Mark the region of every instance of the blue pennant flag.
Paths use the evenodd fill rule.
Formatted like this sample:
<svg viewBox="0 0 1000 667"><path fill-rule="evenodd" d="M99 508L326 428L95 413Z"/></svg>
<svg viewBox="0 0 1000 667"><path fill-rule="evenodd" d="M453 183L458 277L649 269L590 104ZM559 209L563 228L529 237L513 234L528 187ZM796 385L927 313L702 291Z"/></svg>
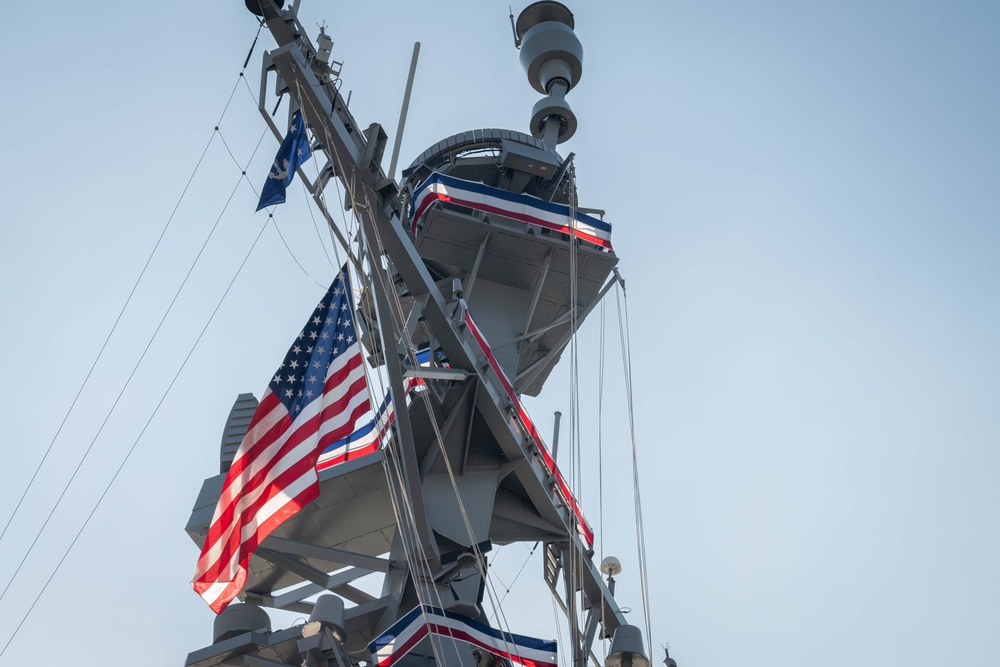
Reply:
<svg viewBox="0 0 1000 667"><path fill-rule="evenodd" d="M269 206L286 202L286 189L293 179L296 170L311 157L311 151L300 111L296 110L293 116L290 128L277 153L272 167L264 184L256 211Z"/></svg>

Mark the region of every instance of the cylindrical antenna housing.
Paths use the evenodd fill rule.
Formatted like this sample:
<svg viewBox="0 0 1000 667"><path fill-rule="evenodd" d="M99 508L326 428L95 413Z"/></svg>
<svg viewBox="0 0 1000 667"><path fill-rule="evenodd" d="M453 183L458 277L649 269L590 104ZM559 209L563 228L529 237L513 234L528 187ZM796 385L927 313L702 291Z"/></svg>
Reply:
<svg viewBox="0 0 1000 667"><path fill-rule="evenodd" d="M574 16L566 6L553 0L543 0L532 4L522 11L515 24L515 32L520 48L519 59L532 88L547 96L533 106L530 129L533 136L551 146L567 141L576 132L577 120L564 96L579 82L582 75L583 48L574 31Z"/></svg>
<svg viewBox="0 0 1000 667"><path fill-rule="evenodd" d="M325 594L318 597L308 621L303 627L303 638L318 634L324 628L329 629L335 638L342 642L346 639L345 608L343 599L333 594Z"/></svg>
<svg viewBox="0 0 1000 667"><path fill-rule="evenodd" d="M516 33L521 43L519 59L531 86L543 95L549 93L551 84L558 79L565 80L567 89L571 89L579 82L582 72L583 48L574 31L574 16L566 6L552 0L544 0L530 5L521 12L515 24Z"/></svg>
<svg viewBox="0 0 1000 667"><path fill-rule="evenodd" d="M610 648L604 663L606 667L649 667L649 662L645 652L641 631L638 627L630 625L620 625L614 632Z"/></svg>
<svg viewBox="0 0 1000 667"><path fill-rule="evenodd" d="M244 603L240 604L231 604L214 619L213 632L213 644L249 632L270 632L271 628L270 618L264 610L253 604Z"/></svg>

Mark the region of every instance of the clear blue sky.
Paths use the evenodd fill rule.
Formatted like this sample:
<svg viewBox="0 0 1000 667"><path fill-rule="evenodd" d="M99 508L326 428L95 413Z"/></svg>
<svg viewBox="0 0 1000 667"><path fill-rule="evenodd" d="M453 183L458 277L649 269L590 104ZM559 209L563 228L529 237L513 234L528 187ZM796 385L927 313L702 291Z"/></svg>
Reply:
<svg viewBox="0 0 1000 667"><path fill-rule="evenodd" d="M583 80L569 97L581 126L563 150L576 152L582 205L606 209L628 287L635 396L655 644L668 642L681 665L994 665L1000 552L1000 312L1000 130L998 7L995 3L851 2L571 2L586 53ZM0 520L6 521L84 377L220 117L257 27L240 1L118 3L24 2L0 26L0 60L7 64L0 146L0 336L5 382L0 384L7 483L0 488ZM188 586L198 551L182 531L202 480L217 470L220 432L237 393L261 390L332 272L300 193L275 215L301 270L271 227L264 234L110 494L0 663L15 665L70 650L79 665L181 664L186 653L210 643L212 614ZM447 135L482 126L525 130L535 95L517 65L504 2L332 3L303 0L307 26L326 19L357 119L394 129L413 40L424 44L400 163ZM264 129L249 94L241 84L130 309L0 548L3 587L99 426L241 175L221 140L245 164ZM0 602L0 645L6 641L159 400L265 222L245 184L236 193L181 296L24 569ZM624 404L613 300L607 318L603 549L625 562L618 600L640 620ZM584 507L598 525L596 394L599 320L595 314L581 333L583 409ZM515 632L553 634L539 563L530 563L505 604ZM547 430L553 410L569 411L565 366L529 408ZM515 545L496 554L496 571L508 585L528 551ZM247 172L259 188L277 144L267 135ZM264 35L246 74L256 91Z"/></svg>

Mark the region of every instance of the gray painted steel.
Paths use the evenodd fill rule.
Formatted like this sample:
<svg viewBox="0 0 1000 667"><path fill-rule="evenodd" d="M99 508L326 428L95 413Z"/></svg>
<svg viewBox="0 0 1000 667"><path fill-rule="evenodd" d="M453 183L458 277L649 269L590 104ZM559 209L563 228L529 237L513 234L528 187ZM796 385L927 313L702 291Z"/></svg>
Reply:
<svg viewBox="0 0 1000 667"><path fill-rule="evenodd" d="M280 79L328 157L329 172L312 186L321 191L334 175L356 202L366 243L376 242L389 261L389 273L376 267L359 307L368 335L362 338L374 363L385 364L394 396L402 396L403 365L399 355L380 349L376 329L405 356L424 343L448 360L447 370L436 361L425 375L425 387L405 409L398 409L392 445L382 452L320 472L320 497L279 527L251 557L249 578L242 596L247 612L233 611L234 627L217 634L217 643L188 655L188 666L334 664L345 667L363 657L366 644L422 599L484 622L482 575L491 544L544 541L546 566L544 580L575 627L569 647L575 667L585 664L600 621L604 637L626 622L595 564L532 439L519 424L504 389L486 364L461 315L469 308L518 394L537 395L572 335L570 310L582 321L613 283L617 256L503 216L483 214L450 204L435 204L415 238L409 232L406 196L435 170L553 202L576 201L573 181L564 177L570 165L552 149L571 112L557 101L579 78L582 49L572 49L572 14L560 3L544 2L531 5L518 22L518 33L530 50L530 64L555 110L540 121L538 139L517 131L495 129L464 131L435 144L414 161L398 186L380 167L388 137L376 123L363 132L330 79L329 54L319 57L291 8L264 7L264 17L279 47L264 56L260 108L265 116L267 81ZM267 606L311 614L319 625L260 633L235 620L254 617L253 608ZM206 478L186 527L195 543L202 544L225 476ZM252 396L241 394L227 422L221 449L224 467L246 429ZM451 667L485 665L467 645L440 646L437 658ZM351 583L372 572L384 575L380 596L369 595ZM416 522L396 522L402 508L393 504L405 491ZM570 303L570 252L576 253L576 303ZM346 600L343 618L313 600ZM577 619L572 591L579 591L590 614ZM401 667L424 662L420 645ZM389 307L399 300L402 314Z"/></svg>

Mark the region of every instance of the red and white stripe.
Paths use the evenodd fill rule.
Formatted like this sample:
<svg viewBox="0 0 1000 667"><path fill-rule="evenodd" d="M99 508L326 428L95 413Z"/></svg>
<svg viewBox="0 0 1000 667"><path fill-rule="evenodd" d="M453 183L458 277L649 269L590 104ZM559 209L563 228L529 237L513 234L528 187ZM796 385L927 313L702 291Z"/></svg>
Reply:
<svg viewBox="0 0 1000 667"><path fill-rule="evenodd" d="M470 181L434 172L414 194L411 231L415 236L424 216L434 202L450 202L489 214L502 216L554 231L571 235L608 251L612 250L610 224L577 211L574 219L568 206L545 201L529 195L512 193L477 182Z"/></svg>
<svg viewBox="0 0 1000 667"><path fill-rule="evenodd" d="M258 407L226 477L191 585L216 613L221 612L245 585L250 554L273 530L319 494L316 460L325 447L349 435L358 419L371 409L359 342L355 343L333 359L327 374L322 398L310 402L301 413L293 418L269 388Z"/></svg>
<svg viewBox="0 0 1000 667"><path fill-rule="evenodd" d="M515 407L519 423L525 432L535 443L545 466L555 479L560 498L576 519L577 529L586 547L591 548L594 542L594 534L583 513L579 504L553 458L549 452L541 436L516 393L512 384L500 365L485 337L472 318L471 314L465 311L465 320L477 344L486 357L490 366L497 376L504 391Z"/></svg>
<svg viewBox="0 0 1000 667"><path fill-rule="evenodd" d="M368 645L375 667L392 667L431 633L445 640L459 640L523 667L557 667L557 642L501 631L484 624L445 610L428 605L420 605L406 614Z"/></svg>

